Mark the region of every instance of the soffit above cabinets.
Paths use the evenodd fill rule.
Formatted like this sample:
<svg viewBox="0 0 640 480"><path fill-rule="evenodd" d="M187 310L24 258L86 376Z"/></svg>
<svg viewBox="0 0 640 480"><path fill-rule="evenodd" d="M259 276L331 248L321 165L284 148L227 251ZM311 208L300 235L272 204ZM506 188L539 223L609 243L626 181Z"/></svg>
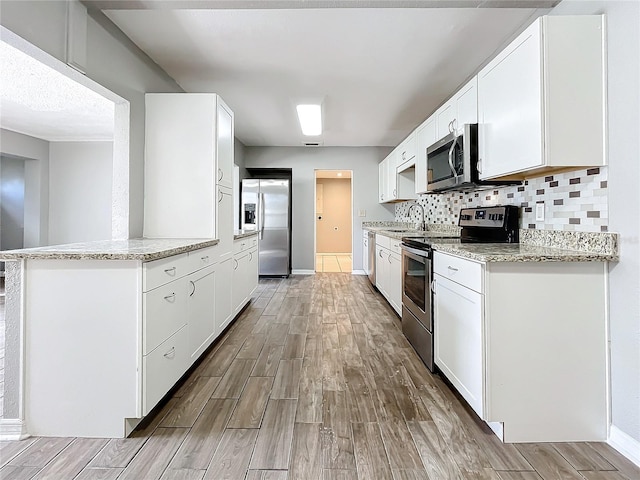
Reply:
<svg viewBox="0 0 640 480"><path fill-rule="evenodd" d="M295 104L302 97L323 97L323 135L315 138L325 146L395 146L511 38L554 2L509 2L505 4L524 8L476 8L506 3L492 1L304 2L270 1L252 2L240 1L128 2L84 2L94 7L114 9L103 11L125 34L188 92L214 92L220 94L235 113L237 137L247 146L298 146L313 137L303 137L296 115ZM332 5L356 5L474 7L472 8L321 8ZM316 8L291 8L302 4Z"/></svg>

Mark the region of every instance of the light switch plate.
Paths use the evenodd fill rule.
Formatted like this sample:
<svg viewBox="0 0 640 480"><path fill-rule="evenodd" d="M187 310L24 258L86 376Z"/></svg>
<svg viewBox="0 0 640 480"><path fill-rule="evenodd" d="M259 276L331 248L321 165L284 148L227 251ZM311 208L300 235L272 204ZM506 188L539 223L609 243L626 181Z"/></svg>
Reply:
<svg viewBox="0 0 640 480"><path fill-rule="evenodd" d="M545 206L544 202L537 202L536 205L536 212L535 217L536 215L536 221L544 221L545 217Z"/></svg>
<svg viewBox="0 0 640 480"><path fill-rule="evenodd" d="M362 209L361 208L358 212L358 216L361 217L366 217L366 210Z"/></svg>

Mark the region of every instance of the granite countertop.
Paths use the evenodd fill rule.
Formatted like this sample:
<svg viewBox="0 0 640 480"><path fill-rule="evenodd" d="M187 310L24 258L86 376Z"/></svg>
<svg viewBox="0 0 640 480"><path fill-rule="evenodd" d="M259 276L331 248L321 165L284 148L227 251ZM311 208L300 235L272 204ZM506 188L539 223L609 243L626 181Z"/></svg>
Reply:
<svg viewBox="0 0 640 480"><path fill-rule="evenodd" d="M435 229L421 230L413 228L408 228L389 226L362 226L363 230L370 231L392 238L400 240L403 237L411 236L424 237L429 237L433 238L435 237L456 238L460 236L459 229Z"/></svg>
<svg viewBox="0 0 640 480"><path fill-rule="evenodd" d="M138 238L140 239L98 241L49 246L5 251L0 252L0 260L37 259L46 259L95 260L132 260L151 261L215 245L220 241L216 239L156 239Z"/></svg>
<svg viewBox="0 0 640 480"><path fill-rule="evenodd" d="M236 240L247 237L248 237L259 234L257 230L235 230L234 233L234 240Z"/></svg>
<svg viewBox="0 0 640 480"><path fill-rule="evenodd" d="M611 254L547 247L521 243L514 243L510 244L500 243L479 244L438 242L437 240L432 243L434 250L464 258L484 262L580 262L603 261L618 261L617 255Z"/></svg>

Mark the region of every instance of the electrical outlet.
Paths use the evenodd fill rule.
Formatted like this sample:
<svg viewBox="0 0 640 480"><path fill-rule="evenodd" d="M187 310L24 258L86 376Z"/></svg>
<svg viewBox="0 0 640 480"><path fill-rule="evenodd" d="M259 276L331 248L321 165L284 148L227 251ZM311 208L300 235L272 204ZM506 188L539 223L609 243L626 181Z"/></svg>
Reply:
<svg viewBox="0 0 640 480"><path fill-rule="evenodd" d="M544 202L537 202L536 204L535 217L536 221L544 221L545 217L545 206Z"/></svg>
<svg viewBox="0 0 640 480"><path fill-rule="evenodd" d="M366 217L366 210L362 209L361 208L358 212L358 216L361 217Z"/></svg>

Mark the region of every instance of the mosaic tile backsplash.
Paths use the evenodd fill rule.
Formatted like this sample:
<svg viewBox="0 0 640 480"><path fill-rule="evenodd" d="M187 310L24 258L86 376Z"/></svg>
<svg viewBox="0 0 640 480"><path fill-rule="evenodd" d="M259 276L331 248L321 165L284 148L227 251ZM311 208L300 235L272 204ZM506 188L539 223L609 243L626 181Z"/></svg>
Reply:
<svg viewBox="0 0 640 480"><path fill-rule="evenodd" d="M608 210L607 167L599 167L556 174L527 180L520 186L497 187L485 190L459 192L451 191L438 194L421 194L417 200L424 208L427 223L435 224L457 224L460 208L500 205L517 205L521 207L521 218L520 227L524 229L536 229L593 232L608 232ZM395 220L401 222L420 222L420 211L416 208L412 209L410 218L409 209L413 201L395 204ZM536 203L545 202L545 221L537 222L535 218Z"/></svg>

